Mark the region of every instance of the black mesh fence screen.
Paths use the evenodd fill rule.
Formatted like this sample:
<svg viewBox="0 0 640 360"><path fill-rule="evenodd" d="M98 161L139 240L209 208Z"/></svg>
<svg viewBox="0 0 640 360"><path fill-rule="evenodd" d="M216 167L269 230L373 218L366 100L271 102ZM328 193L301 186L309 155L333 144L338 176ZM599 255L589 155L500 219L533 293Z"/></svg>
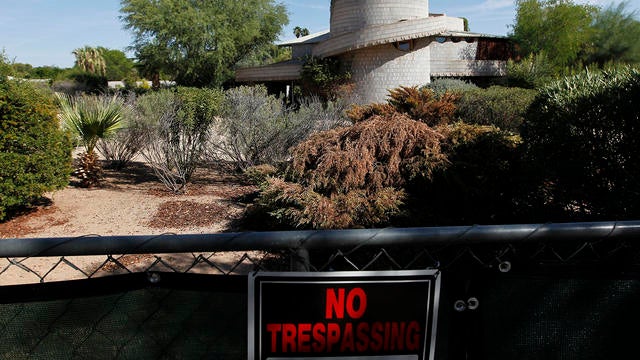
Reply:
<svg viewBox="0 0 640 360"><path fill-rule="evenodd" d="M231 262L221 263L214 253L173 255L181 264L172 264L168 256L146 254L147 265L140 267L123 256L107 256L104 262L98 261L98 270L80 272L89 279L48 283L48 272L21 258L9 258L0 272L0 277L16 271L38 274L36 284L0 286L0 359L243 359L247 357L247 273L252 270L273 271L307 270L311 271L437 269L441 271L442 283L436 345L436 359L636 359L640 351L636 342L640 320L640 242L630 237L577 239L560 241L539 239L534 241L458 242L454 243L425 241L402 245L355 242L310 249L298 248L238 253ZM66 264L66 258L50 264ZM104 274L104 269L119 271Z"/></svg>
<svg viewBox="0 0 640 360"><path fill-rule="evenodd" d="M223 278L188 274L160 274L156 284L151 284L146 274L118 276L106 279L79 280L51 285L26 285L2 289L4 302L0 306L0 357L5 359L246 359L246 279L242 277Z"/></svg>

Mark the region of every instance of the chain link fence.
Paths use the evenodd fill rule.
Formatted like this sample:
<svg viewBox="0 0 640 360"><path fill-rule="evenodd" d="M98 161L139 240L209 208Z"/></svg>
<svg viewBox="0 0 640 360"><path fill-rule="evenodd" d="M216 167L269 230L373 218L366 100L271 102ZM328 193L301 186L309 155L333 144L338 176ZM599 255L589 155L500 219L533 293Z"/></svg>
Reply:
<svg viewBox="0 0 640 360"><path fill-rule="evenodd" d="M640 277L640 222L552 224L401 229L251 233L109 237L90 236L62 239L0 239L0 335L0 358L13 359L29 358L162 359L202 358L207 359L241 359L247 356L247 274L253 271L345 271L439 269L443 276L436 355L437 359L538 359L545 358L587 359L624 358L632 351L636 324L640 321Z"/></svg>

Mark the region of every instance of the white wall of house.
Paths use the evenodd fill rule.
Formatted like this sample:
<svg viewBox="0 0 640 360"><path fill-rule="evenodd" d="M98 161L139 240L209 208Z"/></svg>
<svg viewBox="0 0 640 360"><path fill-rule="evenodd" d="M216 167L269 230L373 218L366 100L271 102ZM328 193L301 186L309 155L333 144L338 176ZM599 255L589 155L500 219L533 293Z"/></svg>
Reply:
<svg viewBox="0 0 640 360"><path fill-rule="evenodd" d="M425 18L429 16L429 0L395 0L391 2L387 0L332 0L331 5L331 33L335 35L358 30L371 26L394 23L403 20L407 20L419 18Z"/></svg>
<svg viewBox="0 0 640 360"><path fill-rule="evenodd" d="M410 52L404 52L395 48L393 44L378 45L354 51L344 55L341 59L349 63L352 70L352 80L356 85L354 100L360 103L379 102L385 102L389 90L401 86L421 86L430 82L430 50L427 39L418 39L415 44L414 50Z"/></svg>
<svg viewBox="0 0 640 360"><path fill-rule="evenodd" d="M458 42L454 42L449 39L445 43L440 43L432 39L429 45L431 49L431 66L430 70L432 76L457 76L461 77L472 76L491 76L504 75L506 72L506 61L492 60L476 60L478 45L478 41L470 42L463 40Z"/></svg>

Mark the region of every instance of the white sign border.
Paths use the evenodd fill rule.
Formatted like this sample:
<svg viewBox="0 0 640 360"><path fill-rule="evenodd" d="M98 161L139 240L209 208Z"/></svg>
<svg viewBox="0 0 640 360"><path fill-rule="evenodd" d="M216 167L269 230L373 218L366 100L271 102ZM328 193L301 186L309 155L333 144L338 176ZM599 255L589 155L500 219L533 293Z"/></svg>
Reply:
<svg viewBox="0 0 640 360"><path fill-rule="evenodd" d="M435 278L433 306L433 319L431 333L431 343L429 356L429 360L435 360L435 351L438 314L440 299L441 271L436 269L428 269L424 270L405 270L373 271L346 271L324 272L273 272L261 271L253 272L248 275L248 354L248 360L256 360L255 345L255 278L259 276L290 277L311 278L317 277L352 278L362 278L366 282L366 278L375 277L386 277L431 276ZM375 360L377 357L357 357L352 359L365 360Z"/></svg>

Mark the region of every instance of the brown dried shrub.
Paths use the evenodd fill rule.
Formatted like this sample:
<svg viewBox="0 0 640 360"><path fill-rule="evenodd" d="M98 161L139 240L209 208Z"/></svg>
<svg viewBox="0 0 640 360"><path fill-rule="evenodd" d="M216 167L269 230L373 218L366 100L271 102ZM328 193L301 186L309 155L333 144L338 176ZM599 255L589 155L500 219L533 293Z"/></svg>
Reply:
<svg viewBox="0 0 640 360"><path fill-rule="evenodd" d="M377 115L382 116L389 116L397 112L392 106L386 103L371 103L373 104L361 105L355 104L350 107L346 112L346 113L349 118L353 123L357 123L368 119L372 117Z"/></svg>
<svg viewBox="0 0 640 360"><path fill-rule="evenodd" d="M454 93L446 92L441 95L437 95L432 89L425 87L420 88L414 87L400 87L389 91L389 96L388 103L397 111L406 114L413 119L421 121L432 127L450 123L454 118L456 108L455 103L460 96Z"/></svg>
<svg viewBox="0 0 640 360"><path fill-rule="evenodd" d="M364 105L354 105L347 112L348 117L355 123L366 120L369 118L377 115L382 116L389 116L396 112L404 114L413 119L423 122L432 127L449 124L453 121L456 109L456 102L461 98L459 94L448 92L440 95L431 89L425 87L421 88L415 87L400 87L389 91L389 97L387 103L376 103Z"/></svg>
<svg viewBox="0 0 640 360"><path fill-rule="evenodd" d="M446 156L441 152L440 145L443 137L424 123L413 120L402 114L395 113L387 116L376 116L349 127L336 129L316 134L292 149L293 160L290 168L289 181L271 178L266 185L260 199L262 205L272 209L271 213L279 220L291 223L298 227L331 228L365 227L387 225L391 217L400 213L405 193L403 187L411 176L418 173L427 178L438 168L447 163Z"/></svg>

